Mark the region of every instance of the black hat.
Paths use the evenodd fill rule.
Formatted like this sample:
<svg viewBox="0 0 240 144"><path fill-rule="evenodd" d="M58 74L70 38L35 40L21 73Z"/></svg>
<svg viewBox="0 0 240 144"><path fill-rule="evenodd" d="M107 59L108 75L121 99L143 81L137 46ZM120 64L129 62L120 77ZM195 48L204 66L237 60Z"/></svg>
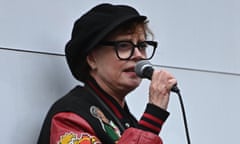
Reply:
<svg viewBox="0 0 240 144"><path fill-rule="evenodd" d="M124 5L101 4L96 6L86 13L81 17L75 21L74 26L72 31L72 35L70 41L66 45L65 49L66 57L68 64L72 73L75 78L81 81L83 80L86 74L86 57L89 51L96 47L98 43L102 40L112 31L120 25L127 21L132 20L140 20L144 21L148 17L140 15L134 8Z"/></svg>

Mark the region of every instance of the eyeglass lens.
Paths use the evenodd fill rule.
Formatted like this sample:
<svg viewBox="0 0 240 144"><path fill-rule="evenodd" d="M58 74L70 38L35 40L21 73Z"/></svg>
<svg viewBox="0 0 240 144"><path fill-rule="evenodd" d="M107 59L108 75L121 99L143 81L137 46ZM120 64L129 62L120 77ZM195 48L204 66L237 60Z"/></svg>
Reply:
<svg viewBox="0 0 240 144"><path fill-rule="evenodd" d="M128 42L119 42L116 46L117 53L120 59L128 59L134 54L135 48L138 48L138 51L145 57L142 59L147 59L151 58L154 52L154 48L155 49L153 45L151 45L146 42L141 42L136 45L132 44L134 43Z"/></svg>

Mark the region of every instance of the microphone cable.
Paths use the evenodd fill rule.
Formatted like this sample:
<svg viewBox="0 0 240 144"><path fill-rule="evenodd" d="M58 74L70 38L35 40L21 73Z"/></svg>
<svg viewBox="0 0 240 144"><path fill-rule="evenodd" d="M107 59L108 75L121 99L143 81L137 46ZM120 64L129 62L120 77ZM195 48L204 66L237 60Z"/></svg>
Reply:
<svg viewBox="0 0 240 144"><path fill-rule="evenodd" d="M191 144L189 132L188 127L186 115L184 106L182 96L180 92L180 89L178 89L174 91L178 96L181 108L183 120L184 121L185 135L186 133L187 144Z"/></svg>

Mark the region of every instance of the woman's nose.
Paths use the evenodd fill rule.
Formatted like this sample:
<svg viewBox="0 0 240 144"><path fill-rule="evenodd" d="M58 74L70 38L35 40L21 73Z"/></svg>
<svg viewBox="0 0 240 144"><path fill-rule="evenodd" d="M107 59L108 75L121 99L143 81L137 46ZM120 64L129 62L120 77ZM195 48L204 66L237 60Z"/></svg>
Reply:
<svg viewBox="0 0 240 144"><path fill-rule="evenodd" d="M144 58L144 56L140 51L137 46L136 48L135 46L133 54L133 58L138 58L139 59Z"/></svg>

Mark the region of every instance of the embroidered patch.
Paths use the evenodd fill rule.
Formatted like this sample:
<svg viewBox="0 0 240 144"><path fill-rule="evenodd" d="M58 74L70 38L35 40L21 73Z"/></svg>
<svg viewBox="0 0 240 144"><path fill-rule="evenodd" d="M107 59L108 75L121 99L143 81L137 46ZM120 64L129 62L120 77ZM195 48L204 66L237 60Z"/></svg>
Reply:
<svg viewBox="0 0 240 144"><path fill-rule="evenodd" d="M97 107L95 106L91 106L90 108L90 112L92 115L93 116L99 120L103 129L108 135L110 137L115 141L117 141L121 136L119 128L115 125L113 121L107 119L103 112Z"/></svg>
<svg viewBox="0 0 240 144"><path fill-rule="evenodd" d="M82 133L80 137L77 136L77 134L70 132L71 133L66 133L60 137L60 139L58 143L59 144L101 144L101 142L94 136L92 136L87 133Z"/></svg>
<svg viewBox="0 0 240 144"><path fill-rule="evenodd" d="M92 115L93 116L98 119L106 123L109 123L109 121L104 114L99 108L95 106L91 106L90 108L90 112Z"/></svg>

